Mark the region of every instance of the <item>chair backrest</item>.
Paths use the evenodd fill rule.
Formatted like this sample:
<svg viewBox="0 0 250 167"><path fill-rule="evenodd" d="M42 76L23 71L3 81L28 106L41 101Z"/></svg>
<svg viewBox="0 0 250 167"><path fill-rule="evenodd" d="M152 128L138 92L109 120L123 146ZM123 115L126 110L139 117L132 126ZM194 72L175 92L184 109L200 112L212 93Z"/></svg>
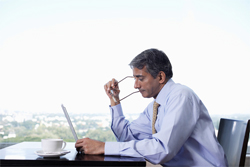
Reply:
<svg viewBox="0 0 250 167"><path fill-rule="evenodd" d="M228 119L221 118L220 121L218 133L218 137L217 138L219 142L223 148L227 158L229 167L230 166L244 166L245 162L246 153L247 149L247 145L249 137L250 120L249 119L247 123L244 121Z"/></svg>

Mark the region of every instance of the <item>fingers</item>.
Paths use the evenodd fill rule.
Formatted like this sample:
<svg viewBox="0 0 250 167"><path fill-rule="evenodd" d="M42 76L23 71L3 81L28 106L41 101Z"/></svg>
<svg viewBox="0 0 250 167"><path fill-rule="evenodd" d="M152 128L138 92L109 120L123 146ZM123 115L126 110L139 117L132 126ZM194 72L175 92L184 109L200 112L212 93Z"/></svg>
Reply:
<svg viewBox="0 0 250 167"><path fill-rule="evenodd" d="M75 144L75 147L79 154L80 153L84 153L85 142L86 138L82 138L84 139L78 139Z"/></svg>
<svg viewBox="0 0 250 167"><path fill-rule="evenodd" d="M120 92L118 92L119 88L118 85L118 81L113 78L113 79L104 85L104 88L107 95L111 98L112 97L111 93L116 95ZM113 93L111 91L112 89Z"/></svg>
<svg viewBox="0 0 250 167"><path fill-rule="evenodd" d="M104 87L105 91L109 98L111 98L112 97L110 93L110 86L109 81L108 83L104 85Z"/></svg>
<svg viewBox="0 0 250 167"><path fill-rule="evenodd" d="M120 91L118 85L118 81L113 78L113 79L104 85L104 87L105 91L108 96L110 100L110 105L113 106L114 106L120 103L119 99L119 95Z"/></svg>
<svg viewBox="0 0 250 167"><path fill-rule="evenodd" d="M103 142L99 142L101 141L94 140L87 138L82 138L84 139L80 139L76 142L75 146L77 151L80 152L84 152L86 154L103 154L104 152L105 143Z"/></svg>
<svg viewBox="0 0 250 167"><path fill-rule="evenodd" d="M111 88L113 89L118 88L118 81L113 78L111 81Z"/></svg>

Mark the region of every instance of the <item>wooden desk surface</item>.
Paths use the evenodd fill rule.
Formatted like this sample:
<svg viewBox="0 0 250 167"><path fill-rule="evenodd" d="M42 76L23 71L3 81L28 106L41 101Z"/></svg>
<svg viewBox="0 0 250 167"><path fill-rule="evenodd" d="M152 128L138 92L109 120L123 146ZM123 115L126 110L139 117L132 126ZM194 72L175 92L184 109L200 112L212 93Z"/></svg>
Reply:
<svg viewBox="0 0 250 167"><path fill-rule="evenodd" d="M35 151L41 150L41 142L22 142L0 150L0 167L9 166L142 166L146 167L146 161L142 158L141 158L114 156L94 155L90 155L78 154L74 147L75 143L71 142L67 142L65 149L66 150L71 152L61 157L51 158L44 158L39 156L35 154Z"/></svg>

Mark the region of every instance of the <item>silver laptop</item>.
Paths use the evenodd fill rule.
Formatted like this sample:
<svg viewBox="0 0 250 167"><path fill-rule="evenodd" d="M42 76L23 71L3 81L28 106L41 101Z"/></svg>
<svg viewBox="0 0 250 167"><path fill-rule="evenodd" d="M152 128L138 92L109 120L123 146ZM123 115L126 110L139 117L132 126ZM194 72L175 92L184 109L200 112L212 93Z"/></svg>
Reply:
<svg viewBox="0 0 250 167"><path fill-rule="evenodd" d="M65 115L66 118L70 127L72 133L74 137L75 141L79 140L78 139L77 135L73 126L70 118L66 109L63 105L63 103L61 106Z"/></svg>

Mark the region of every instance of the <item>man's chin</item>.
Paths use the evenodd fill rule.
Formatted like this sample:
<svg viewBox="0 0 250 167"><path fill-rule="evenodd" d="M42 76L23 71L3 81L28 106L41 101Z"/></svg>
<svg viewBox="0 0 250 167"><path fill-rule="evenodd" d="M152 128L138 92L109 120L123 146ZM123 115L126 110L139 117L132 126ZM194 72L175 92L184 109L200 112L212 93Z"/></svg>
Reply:
<svg viewBox="0 0 250 167"><path fill-rule="evenodd" d="M146 92L144 91L140 91L141 94L143 98L150 98Z"/></svg>

